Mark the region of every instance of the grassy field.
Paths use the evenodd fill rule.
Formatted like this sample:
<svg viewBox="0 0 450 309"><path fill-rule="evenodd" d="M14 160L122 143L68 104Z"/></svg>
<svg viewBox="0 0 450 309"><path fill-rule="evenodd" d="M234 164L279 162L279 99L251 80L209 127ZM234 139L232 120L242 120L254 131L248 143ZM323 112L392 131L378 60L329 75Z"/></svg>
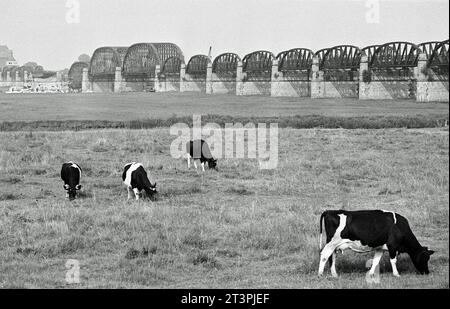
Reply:
<svg viewBox="0 0 450 309"><path fill-rule="evenodd" d="M218 172L209 171L203 175L187 169L184 162L172 159L168 153L172 139L167 128L147 130L114 130L74 132L0 132L0 288L24 287L33 288L307 288L449 288L449 129L329 130L284 129L280 131L280 164L277 170L261 171L254 160L220 160ZM406 255L399 260L400 279L393 278L387 256L383 259L381 285L368 285L365 280L365 261L372 256L349 253L338 257L337 268L341 279L317 278L319 216L325 209L390 209L406 216L420 242L438 252L431 258L431 276L418 276ZM106 107L106 103L89 107L96 96L79 96L61 103L60 110L51 104L15 102L10 111L6 96L0 97L1 120L30 120L38 118L79 119L80 114L89 119L131 119L152 112L143 107L149 95L135 95L136 103L121 102L121 96L108 97L108 103L120 108ZM126 191L121 182L121 168L129 161L141 161L160 186L158 202L126 202ZM285 108L273 107L274 98L242 98L252 102L247 109L231 108L242 99L233 97L213 106L226 114L254 114L264 115L302 113L302 104L293 99L275 100ZM64 199L63 184L59 177L60 163L72 159L84 167L82 197L71 204ZM402 102L390 109L394 113L448 113L448 105ZM369 114L381 113L387 102L350 102L343 102L339 114L362 114L354 109L375 105ZM67 287L65 280L67 259L78 259L81 265L81 284ZM185 99L188 107L180 107L176 114L191 114L206 107L203 97L190 101L189 96ZM160 106L152 115L169 116L177 109ZM35 114L25 107L36 104ZM323 113L333 112L320 108Z"/></svg>
<svg viewBox="0 0 450 309"><path fill-rule="evenodd" d="M192 114L201 114L205 123L216 123L222 126L226 123L278 123L280 128L308 129L313 128L373 129L400 128L430 128L446 126L449 121L448 103L419 103L412 101L360 101L353 99L334 99L318 100L291 98L241 97L226 95L204 95L196 93L160 93L156 94L140 93L130 93L128 94L48 95L0 95L0 131L74 131L98 129L147 129L169 127L176 123L186 123L192 125Z"/></svg>
<svg viewBox="0 0 450 309"><path fill-rule="evenodd" d="M138 93L116 94L92 94L36 95L29 94L19 95L0 94L0 122L29 121L101 120L116 121L124 121L150 119L167 119L175 116L180 117L196 114L208 114L237 117L279 117L317 115L328 117L341 117L410 116L417 116L426 117L432 115L447 116L448 120L449 108L448 103L420 103L410 100L386 100L362 101L354 99L322 99L312 100L308 98L276 98L257 96L210 95L195 93Z"/></svg>

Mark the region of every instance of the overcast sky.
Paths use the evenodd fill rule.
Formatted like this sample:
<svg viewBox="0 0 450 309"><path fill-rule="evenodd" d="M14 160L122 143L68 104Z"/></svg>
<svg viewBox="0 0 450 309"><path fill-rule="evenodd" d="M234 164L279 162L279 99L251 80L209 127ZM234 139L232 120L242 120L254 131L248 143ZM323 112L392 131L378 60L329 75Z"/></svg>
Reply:
<svg viewBox="0 0 450 309"><path fill-rule="evenodd" d="M0 45L5 44L14 51L15 58L21 64L30 61L38 62L48 69L67 69L83 52L91 55L96 48L102 46L126 46L140 42L173 42L180 46L187 59L196 54L208 54L209 45L213 47L213 56L226 52L235 52L242 56L256 50L268 50L275 53L295 47L305 47L314 50L342 44L349 44L361 47L392 41L408 41L416 43L427 41L449 39L449 0L245 0L0 0ZM79 2L79 21L76 8ZM379 14L376 8L379 3Z"/></svg>

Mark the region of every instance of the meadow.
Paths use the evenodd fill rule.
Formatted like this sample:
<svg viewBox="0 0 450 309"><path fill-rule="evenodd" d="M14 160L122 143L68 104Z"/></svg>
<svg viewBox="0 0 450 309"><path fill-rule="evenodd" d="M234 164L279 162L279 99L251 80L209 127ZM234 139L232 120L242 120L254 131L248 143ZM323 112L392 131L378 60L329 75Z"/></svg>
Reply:
<svg viewBox="0 0 450 309"><path fill-rule="evenodd" d="M412 100L375 100L363 101L355 99L320 99L280 97L217 95L212 96L198 93L133 93L111 94L46 94L38 95L28 94L10 95L0 93L0 122L70 121L130 121L152 119L166 120L175 117L190 117L194 114L229 116L234 118L239 117L276 117L281 118L295 116L301 117L313 115L325 117L341 117L345 118L370 117L446 117L448 121L449 107L448 103L418 103Z"/></svg>
<svg viewBox="0 0 450 309"><path fill-rule="evenodd" d="M229 159L219 161L219 172L208 171L204 174L188 169L185 162L170 158L169 147L174 138L167 128L140 130L97 130L56 132L34 131L0 132L0 288L444 288L449 289L449 127L422 129L335 130L319 129L280 129L279 166L274 170L259 170L257 161ZM395 211L407 217L419 241L437 252L431 259L429 276L417 275L407 255L401 256L399 263L400 279L392 277L388 256L381 261L381 284L371 285L365 282L366 260L373 257L349 252L338 256L337 268L340 278L334 280L327 269L327 277L317 278L319 214L328 209L385 209ZM121 180L122 166L131 161L141 161L159 187L158 201L127 201L127 194ZM59 175L61 163L72 159L84 168L80 198L73 202L67 201ZM81 268L81 281L79 285L67 285L65 264L68 259L79 260ZM2 113L3 120L23 116ZM429 110L441 109L440 105L430 104ZM109 118L86 113L86 117ZM44 117L40 110L35 117ZM415 105L411 101L400 104Z"/></svg>
<svg viewBox="0 0 450 309"><path fill-rule="evenodd" d="M277 123L280 128L308 129L315 128L350 129L422 128L430 128L446 126L449 120L448 103L418 103L411 100L381 100L361 101L354 99L338 99L278 98L256 96L242 97L227 95L209 95L194 93L141 93L111 94L21 95L0 94L0 132L29 131L77 131L97 129L151 129L171 126L177 123L192 125L192 114L202 115L204 123L217 123L223 127L226 123Z"/></svg>

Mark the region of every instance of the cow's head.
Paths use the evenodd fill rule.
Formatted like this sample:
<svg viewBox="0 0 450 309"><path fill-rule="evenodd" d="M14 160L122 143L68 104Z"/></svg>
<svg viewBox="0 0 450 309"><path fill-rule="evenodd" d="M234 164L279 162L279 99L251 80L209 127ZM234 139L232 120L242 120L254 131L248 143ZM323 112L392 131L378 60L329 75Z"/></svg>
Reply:
<svg viewBox="0 0 450 309"><path fill-rule="evenodd" d="M429 257L435 253L433 250L429 250L427 247L423 247L423 250L419 253L413 258L413 262L415 266L419 273L423 275L424 274L428 275L430 273L429 270L428 263L430 259L431 258Z"/></svg>
<svg viewBox="0 0 450 309"><path fill-rule="evenodd" d="M81 185L77 185L73 187L65 183L64 188L67 192L67 195L70 201L74 200L76 198L77 192L79 189L80 191L82 187Z"/></svg>
<svg viewBox="0 0 450 309"><path fill-rule="evenodd" d="M217 170L217 164L218 160L216 159L210 159L208 162L208 166L210 169L214 169Z"/></svg>
<svg viewBox="0 0 450 309"><path fill-rule="evenodd" d="M158 193L157 190L157 184L156 181L154 185L150 184L149 190L147 192L148 196L152 201L155 200L156 194Z"/></svg>

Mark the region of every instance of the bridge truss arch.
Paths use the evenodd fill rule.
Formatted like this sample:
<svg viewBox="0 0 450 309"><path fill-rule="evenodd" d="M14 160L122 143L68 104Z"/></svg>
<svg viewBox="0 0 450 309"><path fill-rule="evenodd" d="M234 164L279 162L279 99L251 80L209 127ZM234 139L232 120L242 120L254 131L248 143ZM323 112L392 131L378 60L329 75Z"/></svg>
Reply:
<svg viewBox="0 0 450 309"><path fill-rule="evenodd" d="M435 48L433 52L428 60L427 66L432 70L434 74L438 76L439 80L445 81L449 81L449 40L447 40L436 44Z"/></svg>
<svg viewBox="0 0 450 309"><path fill-rule="evenodd" d="M376 50L381 46L379 45L372 45L370 46L364 47L361 51L362 56L367 56L368 62L369 63L370 63Z"/></svg>
<svg viewBox="0 0 450 309"><path fill-rule="evenodd" d="M85 62L76 62L74 63L73 63L69 70L68 74L68 78L69 88L75 90L81 90L82 88L82 77L84 68L89 69L89 64Z"/></svg>
<svg viewBox="0 0 450 309"><path fill-rule="evenodd" d="M198 77L206 77L208 64L210 64L211 60L208 56L204 55L196 55L192 57L191 58L186 67L186 73L193 76Z"/></svg>
<svg viewBox="0 0 450 309"><path fill-rule="evenodd" d="M215 73L227 73L236 72L237 70L238 62L242 60L241 59L238 54L232 53L223 53L215 58L215 59L212 66L212 72Z"/></svg>
<svg viewBox="0 0 450 309"><path fill-rule="evenodd" d="M262 79L264 80L271 79L273 61L276 57L272 52L266 51L256 51L246 55L243 59L243 72L247 74L247 78L252 79Z"/></svg>
<svg viewBox="0 0 450 309"><path fill-rule="evenodd" d="M141 81L151 79L155 77L155 71L157 64L162 68L166 60L173 57L177 57L184 61L184 56L180 48L176 45L172 43L138 43L129 47L123 61L123 76L127 81L134 80Z"/></svg>
<svg viewBox="0 0 450 309"><path fill-rule="evenodd" d="M122 68L124 58L126 54L128 47L102 47L95 50L90 63L89 73L90 77L94 80L102 80L113 81L115 77L115 72L117 67Z"/></svg>
<svg viewBox="0 0 450 309"><path fill-rule="evenodd" d="M421 43L417 45L424 54L425 52L427 60L431 57L436 47L442 41L429 41L431 42L427 42Z"/></svg>
<svg viewBox="0 0 450 309"><path fill-rule="evenodd" d="M377 48L372 59L370 63L370 68L395 68L416 67L418 63L419 54L423 51L416 45L412 43L406 42L391 42L380 46Z"/></svg>
<svg viewBox="0 0 450 309"><path fill-rule="evenodd" d="M123 61L123 77L127 80L134 78L140 79L145 78L152 78L154 77L156 65L161 64L162 61L156 48L153 44L149 43L139 43L133 45L129 47Z"/></svg>
<svg viewBox="0 0 450 309"><path fill-rule="evenodd" d="M278 64L279 66L279 70L283 72L292 71L296 71L311 70L314 53L310 49L302 48L296 48L290 50L284 51L277 55Z"/></svg>
<svg viewBox="0 0 450 309"><path fill-rule="evenodd" d="M325 55L328 51L328 48L324 48L319 50L314 53L314 57L317 57L319 61L319 66L322 61Z"/></svg>
<svg viewBox="0 0 450 309"><path fill-rule="evenodd" d="M369 67L373 74L374 80L382 80L405 81L414 79L414 69L418 64L419 56L422 51L417 45L409 42L391 42L382 45L377 48L369 64Z"/></svg>
<svg viewBox="0 0 450 309"><path fill-rule="evenodd" d="M324 72L324 81L355 81L359 76L358 72L359 72L362 53L358 47L351 45L340 45L328 49L323 56L322 60L319 64L319 68Z"/></svg>
<svg viewBox="0 0 450 309"><path fill-rule="evenodd" d="M179 57L174 56L167 59L164 63L161 69L161 73L167 76L170 75L180 75L181 67L183 63L184 65L184 60L179 58Z"/></svg>
<svg viewBox="0 0 450 309"><path fill-rule="evenodd" d="M310 80L310 76L314 54L310 49L302 48L296 48L281 52L277 55L278 65L279 71L283 73L283 77L291 79L299 80L303 80L307 81Z"/></svg>

